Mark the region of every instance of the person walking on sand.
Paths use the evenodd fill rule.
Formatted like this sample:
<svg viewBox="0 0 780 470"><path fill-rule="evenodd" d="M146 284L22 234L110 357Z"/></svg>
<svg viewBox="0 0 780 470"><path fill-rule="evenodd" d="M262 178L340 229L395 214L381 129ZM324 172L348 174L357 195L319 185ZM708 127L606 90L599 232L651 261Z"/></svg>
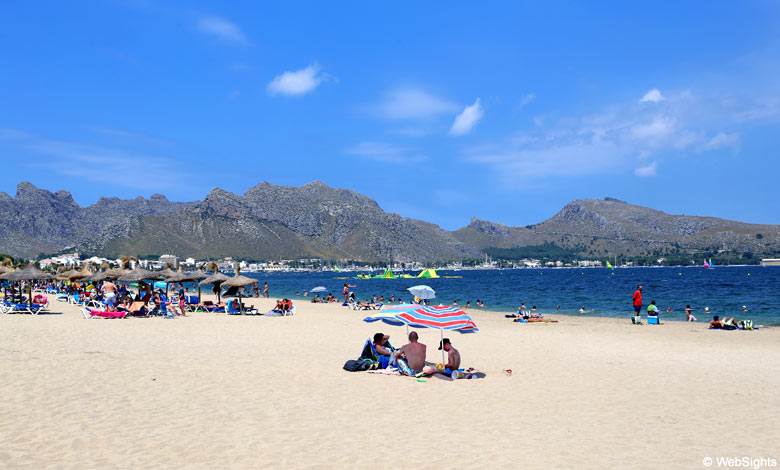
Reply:
<svg viewBox="0 0 780 470"><path fill-rule="evenodd" d="M109 280L105 281L99 290L104 294L105 304L112 307L116 304L116 285Z"/></svg>
<svg viewBox="0 0 780 470"><path fill-rule="evenodd" d="M349 299L349 290L348 283L344 283L342 293L344 297L344 304L347 304Z"/></svg>
<svg viewBox="0 0 780 470"><path fill-rule="evenodd" d="M632 324L641 324L641 318L640 314L642 307L642 293L643 287L642 285L638 285L636 290L633 294L633 305L635 313L634 317L632 319Z"/></svg>
<svg viewBox="0 0 780 470"><path fill-rule="evenodd" d="M264 282L264 286L263 295L265 298L269 298L269 287L267 282Z"/></svg>

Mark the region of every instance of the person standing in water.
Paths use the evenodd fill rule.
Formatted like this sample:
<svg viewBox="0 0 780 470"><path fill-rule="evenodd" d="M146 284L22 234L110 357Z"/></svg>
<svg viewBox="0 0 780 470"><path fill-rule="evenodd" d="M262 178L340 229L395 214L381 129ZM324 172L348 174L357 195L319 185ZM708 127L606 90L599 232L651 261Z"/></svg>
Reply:
<svg viewBox="0 0 780 470"><path fill-rule="evenodd" d="M693 309L690 304L688 304L685 309L686 316L686 320L689 322L693 322L697 321L696 317L692 314Z"/></svg>

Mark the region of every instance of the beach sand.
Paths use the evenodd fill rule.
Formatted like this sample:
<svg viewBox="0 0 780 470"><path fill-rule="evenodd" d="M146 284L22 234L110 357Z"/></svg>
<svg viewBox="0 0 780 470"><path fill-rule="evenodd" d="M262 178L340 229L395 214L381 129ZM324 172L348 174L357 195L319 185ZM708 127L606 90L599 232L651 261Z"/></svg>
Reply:
<svg viewBox="0 0 780 470"><path fill-rule="evenodd" d="M404 344L405 328L361 322L365 314L342 306L298 303L296 316L279 318L200 313L173 319L85 320L75 307L55 302L56 315L0 315L0 467L7 468L443 468L592 468L701 469L703 457L736 456L780 458L780 327L750 332L708 331L706 322L634 326L627 320L557 316L558 324L518 324L494 312L469 311L481 330L474 335L447 334L463 356L463 365L480 369L487 377L476 380L416 379L343 371L344 361L356 358L366 339L378 330L389 334L396 347ZM439 331L419 330L431 362L440 362ZM252 299L265 312L272 302Z"/></svg>

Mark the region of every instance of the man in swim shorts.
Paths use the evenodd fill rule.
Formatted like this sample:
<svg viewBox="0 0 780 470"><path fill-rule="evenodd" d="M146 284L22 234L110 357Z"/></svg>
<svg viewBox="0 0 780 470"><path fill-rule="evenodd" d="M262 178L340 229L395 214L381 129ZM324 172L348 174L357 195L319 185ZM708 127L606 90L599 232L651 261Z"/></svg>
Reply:
<svg viewBox="0 0 780 470"><path fill-rule="evenodd" d="M417 332L413 331L409 333L409 342L393 353L393 357L397 360L399 371L406 375L414 376L420 374L424 368L427 348L425 344L418 342L418 336Z"/></svg>
<svg viewBox="0 0 780 470"><path fill-rule="evenodd" d="M431 375L437 373L442 373L450 377L454 371L459 369L461 361L459 351L452 346L449 338L443 338L440 343L439 350L443 350L448 353L448 359L446 364L444 364L444 369L440 371L437 367L425 366L422 371L427 375Z"/></svg>
<svg viewBox="0 0 780 470"><path fill-rule="evenodd" d="M106 304L112 307L116 304L116 288L115 284L110 281L105 281L100 289L104 296Z"/></svg>

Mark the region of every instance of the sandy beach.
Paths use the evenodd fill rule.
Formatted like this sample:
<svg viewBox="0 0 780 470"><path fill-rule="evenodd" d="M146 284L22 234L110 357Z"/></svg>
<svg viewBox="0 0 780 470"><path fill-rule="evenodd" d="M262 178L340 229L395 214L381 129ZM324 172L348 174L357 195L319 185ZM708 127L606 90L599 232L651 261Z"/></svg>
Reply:
<svg viewBox="0 0 780 470"><path fill-rule="evenodd" d="M426 468L703 468L704 457L767 457L779 460L780 384L780 328L766 328L751 332L708 331L706 323L631 326L627 320L559 316L554 324L517 324L494 312L470 311L481 331L472 335L449 334L465 363L487 374L480 380L416 379L343 371L344 361L357 357L365 340L378 330L389 334L396 347L404 343L405 328L361 322L364 314L336 305L298 303L296 316L279 318L200 313L173 319L85 320L75 306L56 302L51 315L0 315L0 467L9 468ZM439 331L419 330L431 362L440 362ZM262 312L269 309L272 301L253 299Z"/></svg>

